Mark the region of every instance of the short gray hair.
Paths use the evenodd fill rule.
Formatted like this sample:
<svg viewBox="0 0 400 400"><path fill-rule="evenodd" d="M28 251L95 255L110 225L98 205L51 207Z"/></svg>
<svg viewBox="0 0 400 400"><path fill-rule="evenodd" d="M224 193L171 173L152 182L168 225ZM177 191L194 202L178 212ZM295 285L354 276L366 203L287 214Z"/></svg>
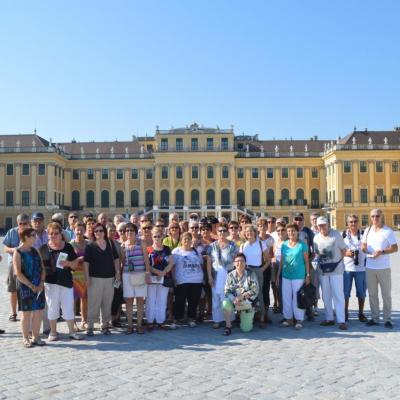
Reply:
<svg viewBox="0 0 400 400"><path fill-rule="evenodd" d="M29 222L30 220L29 216L27 214L23 213L17 216L17 223L24 222Z"/></svg>

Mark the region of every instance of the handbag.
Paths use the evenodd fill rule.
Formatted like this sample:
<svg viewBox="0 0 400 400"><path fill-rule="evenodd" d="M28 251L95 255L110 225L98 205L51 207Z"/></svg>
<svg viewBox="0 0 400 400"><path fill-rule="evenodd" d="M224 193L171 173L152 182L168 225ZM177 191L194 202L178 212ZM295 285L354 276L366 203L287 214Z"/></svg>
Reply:
<svg viewBox="0 0 400 400"><path fill-rule="evenodd" d="M134 272L129 274L129 279L132 286L141 286L146 284L145 276L145 272Z"/></svg>
<svg viewBox="0 0 400 400"><path fill-rule="evenodd" d="M311 284L311 283L307 286L305 282L301 287L297 293L297 305L299 309L306 309L311 306L315 304L316 298L316 290L315 286Z"/></svg>
<svg viewBox="0 0 400 400"><path fill-rule="evenodd" d="M166 275L165 277L164 275L164 280L163 285L164 287L173 288L174 286L174 280L172 276L170 276Z"/></svg>
<svg viewBox="0 0 400 400"><path fill-rule="evenodd" d="M341 263L342 259L341 258L338 262L322 263L321 261L319 265L323 273L329 273L333 272L340 263Z"/></svg>

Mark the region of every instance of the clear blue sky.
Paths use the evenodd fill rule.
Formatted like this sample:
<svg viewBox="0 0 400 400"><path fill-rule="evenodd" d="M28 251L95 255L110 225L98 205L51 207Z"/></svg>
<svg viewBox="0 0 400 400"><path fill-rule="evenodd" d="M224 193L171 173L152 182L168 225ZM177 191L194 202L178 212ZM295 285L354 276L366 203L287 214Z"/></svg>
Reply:
<svg viewBox="0 0 400 400"><path fill-rule="evenodd" d="M138 135L153 134L156 124L162 129L184 126L195 121L206 126L235 127L236 133L258 134L263 138L281 137L308 138L312 135L333 139L351 132L355 124L358 129L387 130L400 125L400 0L347 0L339 1L311 0L239 1L235 0L169 1L48 1L5 1L0 4L0 134L31 133L36 126L39 134L54 141L81 140L129 140L132 134Z"/></svg>

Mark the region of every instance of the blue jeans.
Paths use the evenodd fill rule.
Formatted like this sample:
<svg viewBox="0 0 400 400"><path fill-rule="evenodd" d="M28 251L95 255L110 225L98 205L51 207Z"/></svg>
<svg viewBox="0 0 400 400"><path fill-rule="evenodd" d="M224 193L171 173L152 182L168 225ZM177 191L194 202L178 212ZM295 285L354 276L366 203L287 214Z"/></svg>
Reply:
<svg viewBox="0 0 400 400"><path fill-rule="evenodd" d="M364 271L359 272L345 271L343 276L344 284L344 295L345 299L349 299L350 297L352 286L353 279L354 279L356 288L356 297L360 299L365 299L366 295L366 272Z"/></svg>

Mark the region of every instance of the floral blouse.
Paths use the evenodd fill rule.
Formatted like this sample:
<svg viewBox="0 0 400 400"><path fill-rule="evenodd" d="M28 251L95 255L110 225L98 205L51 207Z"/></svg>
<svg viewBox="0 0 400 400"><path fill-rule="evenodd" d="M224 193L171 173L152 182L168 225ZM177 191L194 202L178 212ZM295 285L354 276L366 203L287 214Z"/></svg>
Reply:
<svg viewBox="0 0 400 400"><path fill-rule="evenodd" d="M225 285L224 292L225 297L230 299L232 301L236 297L245 293L249 293L250 295L249 300L253 301L257 298L259 291L259 285L255 273L247 269L246 268L241 278L238 273L236 269L228 273L227 278Z"/></svg>

